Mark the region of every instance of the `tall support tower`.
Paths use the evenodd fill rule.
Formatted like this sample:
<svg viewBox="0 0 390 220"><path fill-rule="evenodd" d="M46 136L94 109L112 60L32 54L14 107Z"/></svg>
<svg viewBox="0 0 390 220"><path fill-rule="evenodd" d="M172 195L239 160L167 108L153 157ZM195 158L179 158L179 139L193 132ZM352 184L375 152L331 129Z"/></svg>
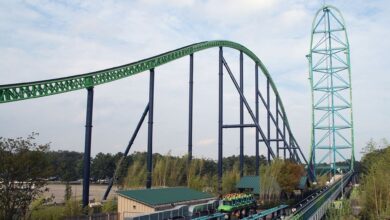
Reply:
<svg viewBox="0 0 390 220"><path fill-rule="evenodd" d="M352 108L352 98L351 75L350 54L349 45L345 22L339 10L333 6L325 5L318 10L313 21L311 33L310 53L307 56L309 62L310 78L309 76L312 92L312 134L310 160L310 168L313 170L314 178L319 175L329 174L334 175L337 173L353 170L354 162L354 138Z"/></svg>

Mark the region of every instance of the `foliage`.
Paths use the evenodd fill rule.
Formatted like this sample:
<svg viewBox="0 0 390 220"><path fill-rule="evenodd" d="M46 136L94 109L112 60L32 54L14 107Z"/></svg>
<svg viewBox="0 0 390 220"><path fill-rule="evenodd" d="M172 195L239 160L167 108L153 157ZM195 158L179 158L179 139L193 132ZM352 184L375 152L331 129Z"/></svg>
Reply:
<svg viewBox="0 0 390 220"><path fill-rule="evenodd" d="M186 155L180 157L172 156L169 151L166 155L153 154L153 186L187 186L202 191L213 193L217 193L217 164L215 160L193 158L190 164ZM146 177L146 152L136 152L131 155L131 162L127 170L127 175L123 178L122 187L127 188L142 187L145 185ZM236 183L239 179L239 157L235 156L231 156L223 158L223 175L222 182L224 193L234 191ZM255 175L255 157L251 157L245 156L244 161L244 175ZM265 164L265 160L264 156L260 156L260 164Z"/></svg>
<svg viewBox="0 0 390 220"><path fill-rule="evenodd" d="M65 207L63 206L57 206L53 205L55 206L43 206L40 208L32 211L32 213L30 219L33 220L44 220L42 219L49 220L54 220L63 219Z"/></svg>
<svg viewBox="0 0 390 220"><path fill-rule="evenodd" d="M232 168L233 169L225 171L222 180L222 193L224 194L236 191L235 187L240 178L239 163L240 162L236 162Z"/></svg>
<svg viewBox="0 0 390 220"><path fill-rule="evenodd" d="M281 189L277 181L279 173L280 173L284 164L283 160L277 159L276 159L268 166L262 166L260 172L260 193L259 198L262 203L274 201L279 199L281 191Z"/></svg>
<svg viewBox="0 0 390 220"><path fill-rule="evenodd" d="M117 200L112 199L107 201L103 204L102 211L102 212L106 212L104 213L111 212L116 212L117 210Z"/></svg>
<svg viewBox="0 0 390 220"><path fill-rule="evenodd" d="M71 181L73 181L81 178L82 176L82 162L83 154L78 152L70 151L49 151L51 152L47 152L46 157L48 158L50 165L51 170L52 168L52 175L59 178L61 180L66 182Z"/></svg>
<svg viewBox="0 0 390 220"><path fill-rule="evenodd" d="M34 139L39 134L33 133L26 138L19 137L15 139L9 138L4 138L0 137L0 191L0 211L2 209L1 218L8 219L21 218L25 216L31 203L43 193L44 187L47 183L45 179L50 176L49 164L45 154L49 148L49 144L41 145L34 143Z"/></svg>
<svg viewBox="0 0 390 220"><path fill-rule="evenodd" d="M83 166L83 153L79 152L69 151L64 151L61 150L57 151L50 151L45 153L45 157L49 160L49 166L52 172L53 177L65 182L74 181L82 178ZM123 158L123 153L111 154L98 153L95 157L91 159L91 179L95 180L111 178L116 171L117 181L122 181L124 176L126 175L127 169L125 169L131 161L131 156ZM121 162L121 165L119 169L116 169L117 165Z"/></svg>
<svg viewBox="0 0 390 220"><path fill-rule="evenodd" d="M108 153L106 154L102 153L98 153L92 160L91 165L91 174L94 178L99 179L104 179L111 178L113 175L116 167L116 163L119 159L120 155L116 156L113 155Z"/></svg>
<svg viewBox="0 0 390 220"><path fill-rule="evenodd" d="M66 201L70 200L70 199L72 195L72 188L69 182L66 182L65 187L64 201Z"/></svg>
<svg viewBox="0 0 390 220"><path fill-rule="evenodd" d="M144 154L145 156L140 155L140 153L135 153L133 156L134 160L132 164L128 168L126 177L123 180L123 186L126 187L137 187L145 184L146 180L146 154Z"/></svg>
<svg viewBox="0 0 390 220"><path fill-rule="evenodd" d="M338 200L340 201L336 201L331 205L330 205L326 213L325 218L325 219L334 220L353 220L358 219L352 215L352 212L350 202L347 200Z"/></svg>
<svg viewBox="0 0 390 220"><path fill-rule="evenodd" d="M330 179L328 175L326 174L322 175L317 177L317 184L319 187L323 187L326 186L327 181Z"/></svg>
<svg viewBox="0 0 390 220"><path fill-rule="evenodd" d="M301 178L305 173L305 171L303 165L295 163L295 162L288 160L283 163L281 170L278 175L277 177L277 181L279 184L282 190L288 194L286 195L290 195L292 193L294 189L296 189L299 183Z"/></svg>
<svg viewBox="0 0 390 220"><path fill-rule="evenodd" d="M65 203L64 213L63 211L65 217L66 216L78 216L83 214L83 210L81 204L81 202L79 200L71 199Z"/></svg>
<svg viewBox="0 0 390 220"><path fill-rule="evenodd" d="M361 191L361 195L363 203L363 218L368 219L379 219L385 216L390 216L390 146L384 147L379 148L377 144L370 141L367 145L366 149L370 149L365 154L362 159L362 165L363 171L362 178Z"/></svg>

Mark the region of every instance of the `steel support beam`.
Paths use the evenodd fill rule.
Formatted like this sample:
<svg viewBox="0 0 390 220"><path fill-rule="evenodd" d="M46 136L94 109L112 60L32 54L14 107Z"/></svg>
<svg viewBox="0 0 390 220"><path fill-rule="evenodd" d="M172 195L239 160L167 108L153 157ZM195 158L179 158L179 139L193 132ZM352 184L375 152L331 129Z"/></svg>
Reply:
<svg viewBox="0 0 390 220"><path fill-rule="evenodd" d="M255 107L256 121L259 125L259 99L258 95L259 87L258 82L259 84L258 77L258 66L256 62L255 67ZM255 138L256 138L255 145L256 150L255 148L256 165L255 163L256 171L256 176L260 175L259 174L259 164L260 166L259 159L259 133L256 129L256 133Z"/></svg>
<svg viewBox="0 0 390 220"><path fill-rule="evenodd" d="M240 177L244 176L243 175L244 165L244 127L240 127ZM242 93L243 95L244 93L244 85L243 66L243 53L244 52L240 51L240 89ZM240 125L243 125L244 121L243 109L244 107L243 99L240 95Z"/></svg>
<svg viewBox="0 0 390 220"><path fill-rule="evenodd" d="M190 62L189 81L189 108L188 135L188 162L190 163L192 159L192 153L193 135L192 137L193 131L193 54L190 54Z"/></svg>
<svg viewBox="0 0 390 220"><path fill-rule="evenodd" d="M155 75L154 68L150 70L150 74L149 95L149 104L148 125L148 140L147 145L148 143L147 158L147 174L146 189L150 189L152 185L152 175L153 163L152 159L153 149L153 122L154 102L154 81Z"/></svg>
<svg viewBox="0 0 390 220"><path fill-rule="evenodd" d="M272 138L267 141L271 142L284 142L284 139L274 139ZM264 142L264 140L259 140L259 142ZM282 149L282 147L279 147L279 149Z"/></svg>
<svg viewBox="0 0 390 220"><path fill-rule="evenodd" d="M219 46L219 89L218 120L218 192L221 196L222 192L222 173L223 145L223 48Z"/></svg>
<svg viewBox="0 0 390 220"><path fill-rule="evenodd" d="M230 125L223 125L223 128L245 128L256 127L256 125L254 124L232 124Z"/></svg>
<svg viewBox="0 0 390 220"><path fill-rule="evenodd" d="M285 161L286 159L286 148L287 146L285 142L284 143L283 152L283 157ZM283 136L286 137L286 124L284 119L283 122Z"/></svg>
<svg viewBox="0 0 390 220"><path fill-rule="evenodd" d="M270 138L270 112L271 111L267 111L267 140L271 139ZM267 102L268 110L269 110L270 102L270 83L268 77L267 80ZM270 153L268 149L267 158L268 164L270 164ZM269 146L271 146L271 143L268 141Z"/></svg>
<svg viewBox="0 0 390 220"><path fill-rule="evenodd" d="M93 107L93 103L94 89L93 87L89 87L88 89L87 87L87 110L86 115L85 136L85 146L83 162L83 190L82 203L83 207L86 207L89 203L89 193L90 173L90 169L91 147L92 129Z"/></svg>
<svg viewBox="0 0 390 220"><path fill-rule="evenodd" d="M276 100L276 126L278 130L279 127L279 117L278 113L279 105L279 100L277 96L275 102ZM276 144L277 150L277 156L279 159L279 149L280 151L279 146L280 148L279 143L279 142L278 140ZM276 130L276 139L279 139L279 132L280 131Z"/></svg>
<svg viewBox="0 0 390 220"><path fill-rule="evenodd" d="M258 91L258 95L261 99L264 106L266 107L267 111L267 117L271 119L274 124L276 128L276 132L280 135L282 139L285 144L285 145L289 151L290 155L292 153L291 150L291 141L290 139L288 143L286 140L287 140L286 136L285 136L277 125L276 121L270 109L270 107L264 99L260 91ZM270 142L275 139L267 139L267 140L270 144ZM301 161L299 159L299 158L297 158L297 162ZM289 134L289 138L291 138L290 132ZM263 139L262 141L264 141Z"/></svg>
<svg viewBox="0 0 390 220"><path fill-rule="evenodd" d="M243 99L243 101L247 110L253 121L256 126L257 129L264 140L266 140L266 142L265 142L267 147L270 152L270 155L273 157L271 158L275 158L275 155L272 149L268 143L267 138L260 126L259 123L256 122L256 118L246 99L244 95L241 91L239 85L236 80L227 63L223 57L222 58L223 64L225 67L235 87L239 94Z"/></svg>
<svg viewBox="0 0 390 220"><path fill-rule="evenodd" d="M120 168L123 161L125 159L129 152L135 140L147 114L149 110L149 104L147 104L143 113L137 125L135 130L132 135L127 147L122 157L118 163L117 166L119 166L115 169L117 170ZM106 200L111 189L116 179L116 174L115 172L113 176L110 180L104 195L102 200Z"/></svg>

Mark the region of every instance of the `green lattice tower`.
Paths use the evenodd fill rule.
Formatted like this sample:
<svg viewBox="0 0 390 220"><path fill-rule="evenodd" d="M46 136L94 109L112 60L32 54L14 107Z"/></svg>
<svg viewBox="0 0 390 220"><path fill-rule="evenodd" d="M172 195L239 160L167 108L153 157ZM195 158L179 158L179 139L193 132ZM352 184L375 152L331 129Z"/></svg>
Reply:
<svg viewBox="0 0 390 220"><path fill-rule="evenodd" d="M316 176L330 173L334 176L337 172L344 171L353 170L354 162L354 138L352 108L352 98L351 75L350 54L348 38L346 28L343 17L338 9L332 6L324 5L316 14L312 24L311 37L310 52L307 56L309 63L310 77L309 77L312 90L312 134L310 160L310 164ZM343 166L341 162L346 162Z"/></svg>

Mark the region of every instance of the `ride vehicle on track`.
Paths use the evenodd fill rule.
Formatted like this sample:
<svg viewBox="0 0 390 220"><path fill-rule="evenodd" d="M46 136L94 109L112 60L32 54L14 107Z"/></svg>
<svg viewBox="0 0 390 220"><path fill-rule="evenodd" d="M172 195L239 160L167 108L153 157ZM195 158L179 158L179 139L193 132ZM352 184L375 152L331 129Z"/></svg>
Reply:
<svg viewBox="0 0 390 220"><path fill-rule="evenodd" d="M226 219L233 219L246 217L255 213L256 213L257 204L255 199L252 194L240 193L232 193L224 196L218 208L218 212L226 213L225 218Z"/></svg>

